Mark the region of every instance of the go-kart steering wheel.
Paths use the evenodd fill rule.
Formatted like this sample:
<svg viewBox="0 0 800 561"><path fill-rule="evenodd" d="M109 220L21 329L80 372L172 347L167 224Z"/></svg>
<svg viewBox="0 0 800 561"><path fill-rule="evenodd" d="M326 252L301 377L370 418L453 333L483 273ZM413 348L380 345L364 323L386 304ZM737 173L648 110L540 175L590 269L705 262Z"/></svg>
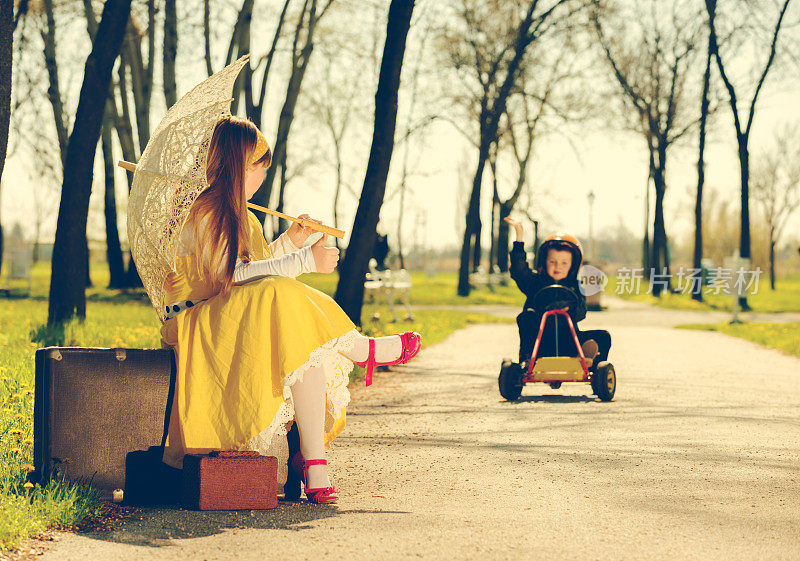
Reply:
<svg viewBox="0 0 800 561"><path fill-rule="evenodd" d="M544 287L535 294L534 301L534 309L539 313L543 313L547 311L569 307L573 311L578 305L578 297L574 291L562 285L552 284Z"/></svg>

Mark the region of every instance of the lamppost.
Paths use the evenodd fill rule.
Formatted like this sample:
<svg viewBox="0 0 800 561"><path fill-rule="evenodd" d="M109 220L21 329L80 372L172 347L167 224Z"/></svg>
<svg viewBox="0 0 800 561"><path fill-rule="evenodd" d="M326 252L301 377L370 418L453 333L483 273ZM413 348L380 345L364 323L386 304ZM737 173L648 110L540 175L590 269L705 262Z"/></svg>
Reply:
<svg viewBox="0 0 800 561"><path fill-rule="evenodd" d="M596 252L594 236L593 225L593 206L595 198L594 192L590 190L587 197L589 205L589 233L591 252L591 258L596 260Z"/></svg>

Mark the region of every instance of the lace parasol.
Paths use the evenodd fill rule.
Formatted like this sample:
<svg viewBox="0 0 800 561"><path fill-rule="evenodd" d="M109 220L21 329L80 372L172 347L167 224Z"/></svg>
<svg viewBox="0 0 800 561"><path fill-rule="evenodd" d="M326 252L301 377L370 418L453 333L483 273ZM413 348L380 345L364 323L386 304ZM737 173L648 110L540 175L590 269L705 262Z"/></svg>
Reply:
<svg viewBox="0 0 800 561"><path fill-rule="evenodd" d="M168 275L175 270L175 259L179 234L187 219L190 208L200 193L209 186L206 177L207 154L212 134L217 122L230 114L230 104L233 85L242 67L247 63L249 55L245 55L197 85L169 109L149 140L136 167L129 199L127 217L128 236L134 261L144 286L161 321L165 321L164 283Z"/></svg>

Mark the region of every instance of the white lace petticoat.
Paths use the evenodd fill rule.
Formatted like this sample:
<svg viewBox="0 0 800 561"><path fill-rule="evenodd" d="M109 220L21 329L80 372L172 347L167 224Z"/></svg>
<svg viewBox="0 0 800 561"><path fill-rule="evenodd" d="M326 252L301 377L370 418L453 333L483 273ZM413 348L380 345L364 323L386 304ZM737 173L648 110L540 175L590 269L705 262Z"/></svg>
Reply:
<svg viewBox="0 0 800 561"><path fill-rule="evenodd" d="M361 335L356 329L352 330L323 344L311 352L307 361L285 377L283 387L283 401L269 426L247 442L245 449L258 451L261 455L278 457L279 467L278 482L286 478L286 460L288 456L288 450L285 438L274 438L287 435L287 424L294 419L294 408L291 390L291 386L302 380L305 372L313 367L322 367L325 373L326 385L326 407L329 414L336 420L341 416L341 410L349 404L350 394L348 389L349 375L353 368L353 363L345 354L352 356L352 350L357 339Z"/></svg>

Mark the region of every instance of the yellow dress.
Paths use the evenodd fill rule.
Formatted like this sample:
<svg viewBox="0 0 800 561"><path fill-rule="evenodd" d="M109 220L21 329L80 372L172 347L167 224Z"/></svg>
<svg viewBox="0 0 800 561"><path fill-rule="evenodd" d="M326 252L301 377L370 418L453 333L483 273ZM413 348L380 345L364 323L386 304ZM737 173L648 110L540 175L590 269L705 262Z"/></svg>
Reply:
<svg viewBox="0 0 800 561"><path fill-rule="evenodd" d="M322 367L325 372L327 388L325 432L325 448L344 428L346 407L350 398L347 386L353 363L341 353L350 348L358 335L354 324L334 300L327 295L295 279L277 276L270 276L231 288L228 295L220 295L220 284L197 272L197 253L176 257L176 273L172 273L165 284L166 302L192 301L199 302L166 321L162 328L162 340L176 352L177 374L175 391L163 461L180 469L185 453L206 453L212 450L255 450L270 456L274 437L285 435L287 424L295 417L290 388L310 367ZM263 236L260 222L248 211L253 261L275 257Z"/></svg>

